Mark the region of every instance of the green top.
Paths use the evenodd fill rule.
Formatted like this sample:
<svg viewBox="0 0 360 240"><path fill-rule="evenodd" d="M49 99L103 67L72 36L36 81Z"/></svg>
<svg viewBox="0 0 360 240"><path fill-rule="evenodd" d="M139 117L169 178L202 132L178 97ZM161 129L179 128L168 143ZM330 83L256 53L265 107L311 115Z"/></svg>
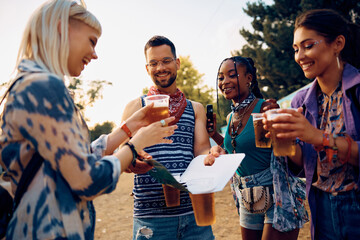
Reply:
<svg viewBox="0 0 360 240"><path fill-rule="evenodd" d="M255 137L253 123L253 119L251 115L241 133L235 138L236 142L236 153L245 153L245 157L236 172L241 176L246 176L255 174L264 170L270 167L270 163L272 148L257 148L255 144ZM230 125L232 117L232 114L231 114L227 128L224 141L224 145L227 152L232 153L234 148L231 144L231 137L229 133ZM266 100L260 99L254 108L253 113L260 113L262 103Z"/></svg>

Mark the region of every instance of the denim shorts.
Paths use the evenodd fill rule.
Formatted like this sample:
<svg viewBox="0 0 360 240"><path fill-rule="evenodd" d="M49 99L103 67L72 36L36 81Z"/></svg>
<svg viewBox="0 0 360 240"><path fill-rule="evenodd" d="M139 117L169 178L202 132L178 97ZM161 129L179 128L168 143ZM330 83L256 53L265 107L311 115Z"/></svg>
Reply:
<svg viewBox="0 0 360 240"><path fill-rule="evenodd" d="M252 213L247 210L244 206L240 198L239 200L240 204L240 226L241 226L247 229L256 230L263 230L264 226L264 224L268 223L271 224L273 223L274 211L274 205L273 205L264 213Z"/></svg>
<svg viewBox="0 0 360 240"><path fill-rule="evenodd" d="M173 217L144 218L138 218L134 217L133 230L133 240L147 240L151 239L162 240L176 239L187 240L211 240L215 239L212 230L211 226L204 226L206 227L197 226L193 212L190 214L181 216Z"/></svg>
<svg viewBox="0 0 360 240"><path fill-rule="evenodd" d="M244 206L241 199L241 193L240 189L258 186L270 186L270 194L273 195L272 180L273 178L270 169L265 170L260 172L253 175L243 177L237 176L234 180L234 184L235 192L237 196L239 202L240 208L240 226L241 226L247 229L256 230L263 230L264 224L268 223L272 224L274 215L274 206L272 206L264 213L250 213Z"/></svg>
<svg viewBox="0 0 360 240"><path fill-rule="evenodd" d="M360 240L360 190L354 190L346 192L341 192L336 195L318 189L313 186L316 200L316 213L311 214L316 214L315 233L315 239L324 240L346 240Z"/></svg>

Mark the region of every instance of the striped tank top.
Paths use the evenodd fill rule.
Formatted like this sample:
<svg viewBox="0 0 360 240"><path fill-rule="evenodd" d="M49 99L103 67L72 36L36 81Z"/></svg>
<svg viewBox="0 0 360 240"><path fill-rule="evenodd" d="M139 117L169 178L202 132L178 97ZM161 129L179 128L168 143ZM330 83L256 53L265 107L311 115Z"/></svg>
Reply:
<svg viewBox="0 0 360 240"><path fill-rule="evenodd" d="M185 110L177 124L178 127L173 135L169 137L174 142L171 144L159 144L143 149L148 153L156 160L161 163L173 174L182 174L186 169L194 157L193 153L195 118L194 110L190 101L186 99L187 103ZM147 174L135 174L134 179L134 186L133 190L134 198L134 217L145 218L153 217L176 216L184 215L192 213L193 211L190 198L188 193L181 191L180 198L180 206L174 207L166 207L162 184L157 182L153 177L146 173ZM142 101L144 106L144 101L142 96Z"/></svg>

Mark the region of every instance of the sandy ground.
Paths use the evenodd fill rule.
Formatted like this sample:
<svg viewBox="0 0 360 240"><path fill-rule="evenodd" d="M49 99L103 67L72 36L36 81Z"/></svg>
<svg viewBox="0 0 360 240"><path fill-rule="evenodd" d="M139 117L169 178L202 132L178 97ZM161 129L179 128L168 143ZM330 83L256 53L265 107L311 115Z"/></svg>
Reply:
<svg viewBox="0 0 360 240"><path fill-rule="evenodd" d="M113 193L98 197L94 202L97 213L97 217L95 235L95 239L111 240L128 239L132 239L132 222L133 200L130 195L133 185L133 174L122 174L116 189ZM223 191L215 193L216 222L213 226L213 231L217 240L239 240L241 235L239 224L239 220L230 190L229 184L223 189ZM310 240L310 225L308 222L304 228L300 230L299 240Z"/></svg>

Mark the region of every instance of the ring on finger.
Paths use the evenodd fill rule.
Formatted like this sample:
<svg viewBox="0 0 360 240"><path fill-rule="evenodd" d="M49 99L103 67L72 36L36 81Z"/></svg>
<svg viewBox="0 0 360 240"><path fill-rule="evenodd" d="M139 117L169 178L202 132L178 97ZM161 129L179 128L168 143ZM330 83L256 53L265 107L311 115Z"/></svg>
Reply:
<svg viewBox="0 0 360 240"><path fill-rule="evenodd" d="M160 120L160 122L163 128L164 127L166 126L165 120Z"/></svg>

